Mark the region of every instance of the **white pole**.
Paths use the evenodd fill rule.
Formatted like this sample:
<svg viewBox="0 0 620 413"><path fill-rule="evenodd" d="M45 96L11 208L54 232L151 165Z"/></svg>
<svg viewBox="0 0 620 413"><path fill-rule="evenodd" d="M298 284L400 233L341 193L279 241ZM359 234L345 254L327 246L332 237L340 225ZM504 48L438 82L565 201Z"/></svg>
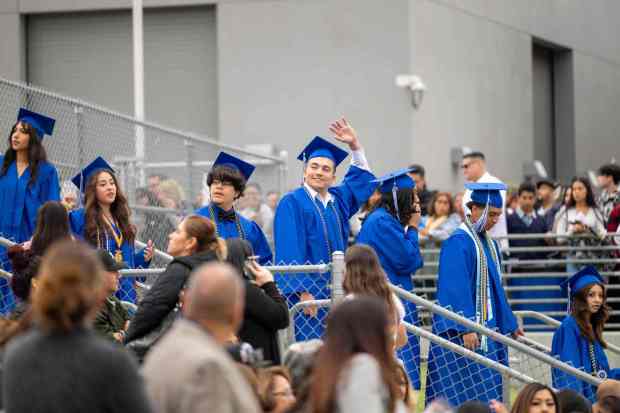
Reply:
<svg viewBox="0 0 620 413"><path fill-rule="evenodd" d="M133 0L132 16L133 46L133 67L134 89L134 115L137 120L144 121L145 116L144 99L144 61L143 38L143 4L142 0ZM136 126L136 142L135 140L137 162L142 166L145 156L145 150L144 131L142 126ZM141 186L145 184L144 169L140 166L138 169L138 182Z"/></svg>

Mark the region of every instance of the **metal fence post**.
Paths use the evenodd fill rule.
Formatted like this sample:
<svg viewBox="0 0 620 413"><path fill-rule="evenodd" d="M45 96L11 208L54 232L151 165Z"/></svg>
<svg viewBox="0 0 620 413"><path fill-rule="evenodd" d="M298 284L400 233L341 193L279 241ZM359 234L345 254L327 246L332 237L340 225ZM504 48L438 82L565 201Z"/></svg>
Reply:
<svg viewBox="0 0 620 413"><path fill-rule="evenodd" d="M194 202L195 196L193 188L194 175L193 166L193 154L194 144L189 140L185 140L186 153L187 171L187 186L188 190L186 208L189 209L183 212L187 214L191 213L192 203Z"/></svg>
<svg viewBox="0 0 620 413"><path fill-rule="evenodd" d="M332 295L331 299L333 304L335 304L342 300L344 296L343 284L344 278L345 265L344 260L344 252L340 251L335 251L332 255L331 282L332 286L331 291L332 291Z"/></svg>

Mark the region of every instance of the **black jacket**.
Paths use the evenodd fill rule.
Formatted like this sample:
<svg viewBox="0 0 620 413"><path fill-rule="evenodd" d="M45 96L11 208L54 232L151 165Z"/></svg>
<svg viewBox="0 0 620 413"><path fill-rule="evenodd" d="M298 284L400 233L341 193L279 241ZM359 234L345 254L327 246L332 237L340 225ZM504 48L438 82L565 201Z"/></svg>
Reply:
<svg viewBox="0 0 620 413"><path fill-rule="evenodd" d="M191 272L196 268L208 262L218 260L215 252L209 251L188 256L175 258L167 267L165 271L159 275L155 282L139 304L137 311L131 322L125 338L125 343L144 336L159 326L164 319L175 307L178 301L180 293L187 281Z"/></svg>
<svg viewBox="0 0 620 413"><path fill-rule="evenodd" d="M289 324L289 318L287 305L285 300L278 290L274 282L268 282L259 287L255 283L247 282L246 284L244 320L238 334L241 341L250 343L255 348L259 348L263 350L263 355L265 360L270 360L275 364L280 364L280 358L277 333L279 329L287 328Z"/></svg>

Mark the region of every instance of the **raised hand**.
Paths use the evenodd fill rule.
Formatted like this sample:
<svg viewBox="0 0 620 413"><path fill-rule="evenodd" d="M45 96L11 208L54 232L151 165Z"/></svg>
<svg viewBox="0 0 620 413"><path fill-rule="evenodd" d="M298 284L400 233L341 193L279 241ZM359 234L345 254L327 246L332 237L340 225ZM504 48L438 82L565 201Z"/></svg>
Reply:
<svg viewBox="0 0 620 413"><path fill-rule="evenodd" d="M361 147L357 134L355 130L347 121L344 117L330 125L329 129L333 134L335 139L348 145L351 150L357 150L361 149Z"/></svg>

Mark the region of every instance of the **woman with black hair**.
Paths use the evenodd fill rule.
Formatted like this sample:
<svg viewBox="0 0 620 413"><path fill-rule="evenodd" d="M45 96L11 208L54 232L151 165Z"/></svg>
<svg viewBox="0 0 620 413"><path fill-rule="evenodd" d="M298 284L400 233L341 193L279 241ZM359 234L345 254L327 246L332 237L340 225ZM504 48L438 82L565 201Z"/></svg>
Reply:
<svg viewBox="0 0 620 413"><path fill-rule="evenodd" d="M376 180L382 195L381 199L364 221L356 242L368 245L374 249L385 272L391 283L409 291L413 290L412 275L424 265L418 242L418 226L421 216L419 201L415 189L415 182L407 174L410 169L403 169ZM406 363L406 369L412 382L412 386L416 389L420 388L419 366L420 362L420 355L419 338L410 334L408 338L413 356L403 357L403 351L409 351L409 345L402 348L399 353ZM410 302L405 302L405 321L418 325L418 320L416 306Z"/></svg>
<svg viewBox="0 0 620 413"><path fill-rule="evenodd" d="M26 242L31 238L36 226L37 211L42 204L50 200L58 201L60 197L60 188L58 174L54 166L47 161L46 151L42 144L43 136L52 134L55 120L24 109L20 109L16 123L11 130L8 140L8 147L3 156L0 154L0 236L18 243ZM1 310L6 311L11 309L13 305L13 299L6 281L3 277L0 281L0 292L4 306ZM4 267L7 271L11 271L10 261L6 259L4 247L0 246L0 268Z"/></svg>
<svg viewBox="0 0 620 413"><path fill-rule="evenodd" d="M50 200L60 201L60 188L57 171L51 163L47 162L47 155L42 143L45 134L51 135L55 121L42 115L21 108L18 117L18 121L13 127L8 139L8 147L4 155L0 157L0 235L17 243L21 243L30 239L36 227L37 211L42 204Z"/></svg>
<svg viewBox="0 0 620 413"><path fill-rule="evenodd" d="M565 235L567 238L558 238L558 243L568 243L573 246L593 246L600 245L606 234L606 224L602 213L598 208L595 200L594 193L588 180L583 177L575 177L571 183L571 194L568 200L566 207L561 210L556 217L555 233L558 235ZM569 254L569 258L601 258L595 255L590 251L580 251ZM567 268L568 272L575 272L579 269L577 265L568 263ZM591 235L591 238L570 238L574 235ZM600 254L600 252L594 254Z"/></svg>
<svg viewBox="0 0 620 413"><path fill-rule="evenodd" d="M248 242L239 238L230 238L226 240L227 250L227 261L238 270L245 280L245 303L243 323L238 333L239 340L251 344L254 348L262 349L264 359L272 361L276 365L280 364L280 355L278 341L278 330L288 327L289 323L288 307L284 298L279 291L274 281L273 273L262 267L251 259L252 249Z"/></svg>
<svg viewBox="0 0 620 413"><path fill-rule="evenodd" d="M264 233L257 223L245 218L235 210L234 203L243 195L247 182L254 170L255 166L222 151L216 159L207 178L211 201L207 206L197 210L196 214L209 218L215 223L217 236L224 239L233 238L240 238L248 241L251 245L253 253L250 255L256 255L259 263L263 265L271 262L273 257L271 249Z"/></svg>

